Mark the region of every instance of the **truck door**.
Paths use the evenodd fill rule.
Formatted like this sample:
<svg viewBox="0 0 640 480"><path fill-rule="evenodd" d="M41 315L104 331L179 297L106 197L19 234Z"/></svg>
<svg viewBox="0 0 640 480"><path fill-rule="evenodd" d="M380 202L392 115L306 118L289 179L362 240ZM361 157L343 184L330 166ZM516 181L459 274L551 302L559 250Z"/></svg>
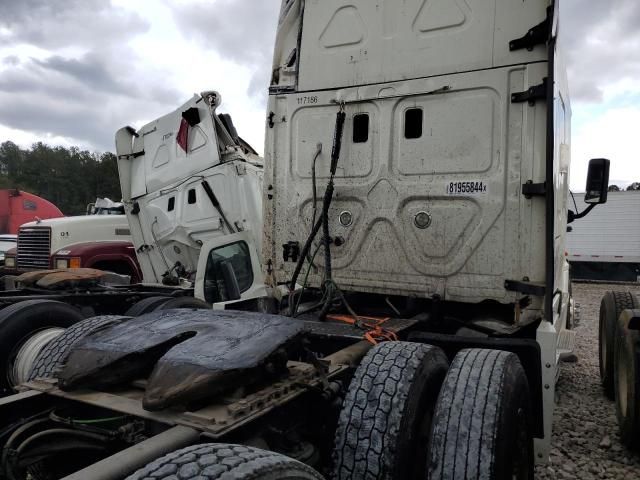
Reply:
<svg viewBox="0 0 640 480"><path fill-rule="evenodd" d="M253 236L248 230L208 241L202 247L197 270L195 289L195 296L200 299L213 304L223 304L266 296L266 291L259 258Z"/></svg>

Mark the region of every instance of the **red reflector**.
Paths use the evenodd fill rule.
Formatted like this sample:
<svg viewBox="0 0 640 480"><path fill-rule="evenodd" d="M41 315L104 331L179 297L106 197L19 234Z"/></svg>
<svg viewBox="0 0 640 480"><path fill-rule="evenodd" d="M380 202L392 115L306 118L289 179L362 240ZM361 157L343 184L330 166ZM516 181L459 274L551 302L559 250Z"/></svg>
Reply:
<svg viewBox="0 0 640 480"><path fill-rule="evenodd" d="M189 125L187 121L183 118L181 122L177 136L177 142L180 147L186 152L188 151L188 135Z"/></svg>

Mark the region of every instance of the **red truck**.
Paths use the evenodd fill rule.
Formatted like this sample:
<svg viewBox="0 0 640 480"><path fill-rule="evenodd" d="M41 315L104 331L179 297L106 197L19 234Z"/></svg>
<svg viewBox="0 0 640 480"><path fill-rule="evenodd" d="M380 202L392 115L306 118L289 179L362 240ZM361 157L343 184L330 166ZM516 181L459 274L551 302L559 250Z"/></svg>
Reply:
<svg viewBox="0 0 640 480"><path fill-rule="evenodd" d="M39 219L59 218L64 216L62 212L52 203L35 195L15 189L8 189L6 190L0 190L0 234L17 234L19 229L20 225Z"/></svg>

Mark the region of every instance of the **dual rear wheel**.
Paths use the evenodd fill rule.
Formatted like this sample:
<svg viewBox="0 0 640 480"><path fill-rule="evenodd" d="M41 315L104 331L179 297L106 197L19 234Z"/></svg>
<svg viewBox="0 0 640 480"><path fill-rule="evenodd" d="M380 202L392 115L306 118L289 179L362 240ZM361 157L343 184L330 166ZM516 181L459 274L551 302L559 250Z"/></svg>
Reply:
<svg viewBox="0 0 640 480"><path fill-rule="evenodd" d="M621 314L626 310L640 309L640 302L631 292L611 292L605 293L601 303L599 321L599 355L601 380L606 396L616 401L616 413L619 426L621 442L630 448L637 450L640 446L639 438L640 434L640 331L628 327L627 316Z"/></svg>
<svg viewBox="0 0 640 480"><path fill-rule="evenodd" d="M335 478L339 480L369 478L393 480L408 479L533 479L533 453L531 409L527 377L516 355L504 351L471 349L458 352L450 366L441 349L426 345L391 341L371 349L358 368L344 403L336 436L335 463Z"/></svg>

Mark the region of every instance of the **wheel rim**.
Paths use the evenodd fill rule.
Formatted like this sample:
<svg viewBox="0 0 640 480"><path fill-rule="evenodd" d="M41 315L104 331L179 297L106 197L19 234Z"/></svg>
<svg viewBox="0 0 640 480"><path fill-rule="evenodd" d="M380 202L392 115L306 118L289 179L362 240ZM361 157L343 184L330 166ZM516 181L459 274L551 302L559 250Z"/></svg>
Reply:
<svg viewBox="0 0 640 480"><path fill-rule="evenodd" d="M7 370L8 376L9 384L14 387L28 381L28 376L37 356L47 344L64 332L64 328L48 328L37 332L21 342L17 348L17 352L12 363Z"/></svg>

